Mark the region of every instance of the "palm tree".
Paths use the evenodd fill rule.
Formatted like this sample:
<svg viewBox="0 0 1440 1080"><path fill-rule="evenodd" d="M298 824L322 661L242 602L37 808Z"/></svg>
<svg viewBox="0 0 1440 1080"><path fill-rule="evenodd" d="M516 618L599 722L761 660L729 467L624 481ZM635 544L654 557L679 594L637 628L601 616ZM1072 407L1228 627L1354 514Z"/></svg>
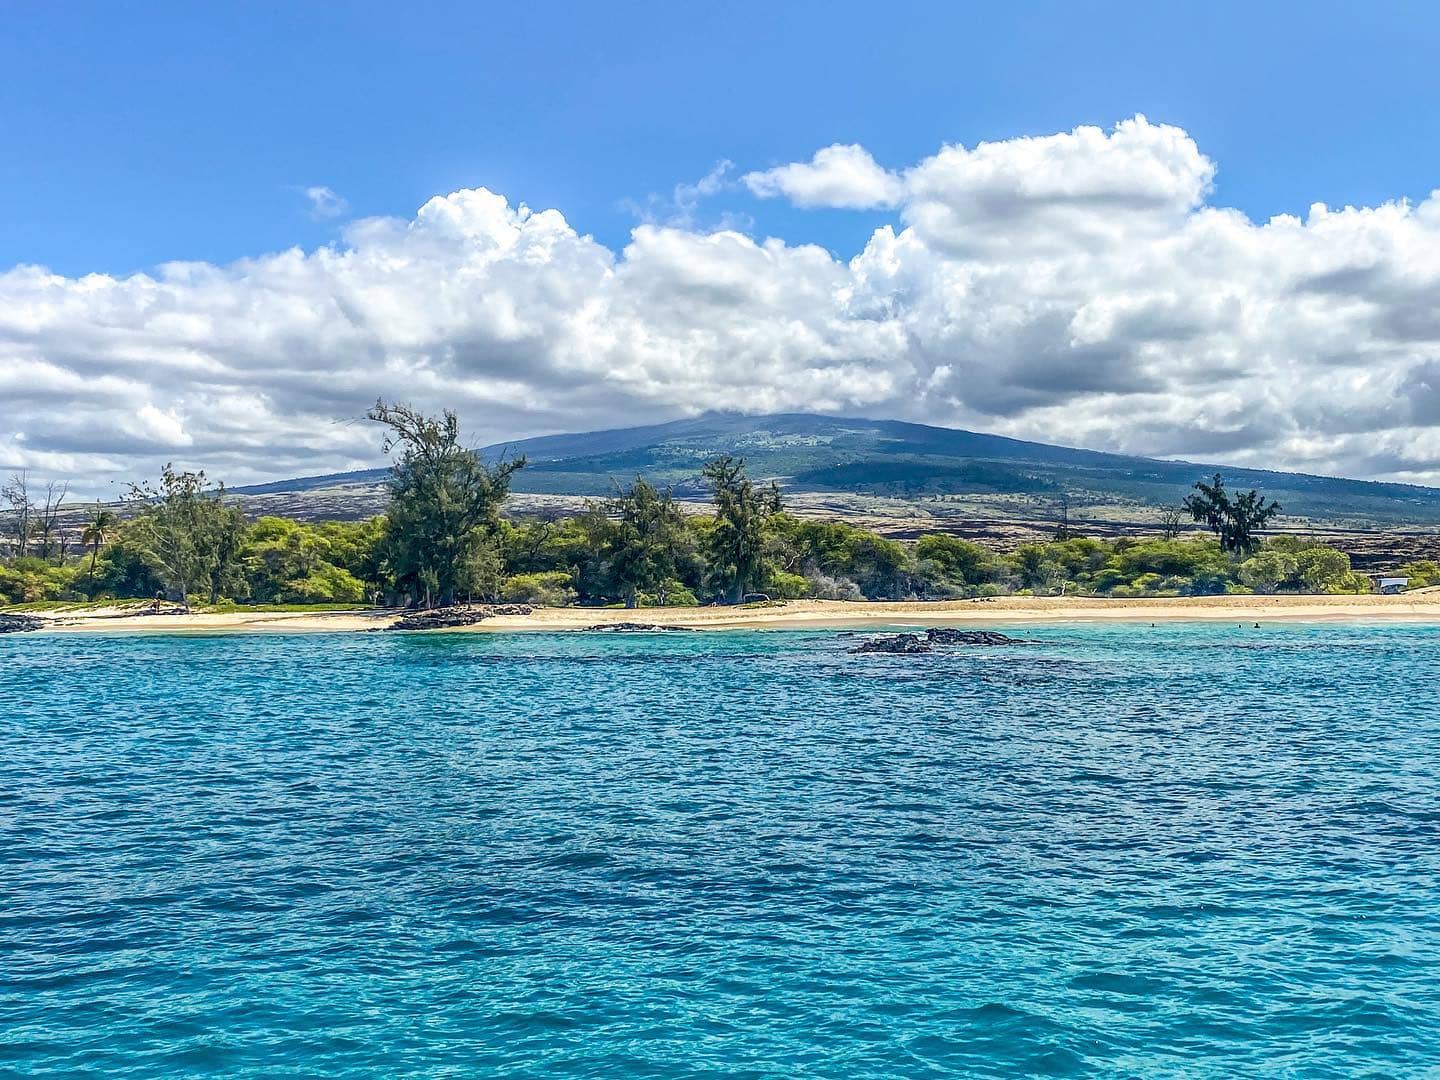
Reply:
<svg viewBox="0 0 1440 1080"><path fill-rule="evenodd" d="M93 597L94 579L99 550L112 540L119 524L119 518L114 512L104 509L97 502L97 507L91 516L82 534L82 543L91 549L91 559L88 577L91 592Z"/></svg>

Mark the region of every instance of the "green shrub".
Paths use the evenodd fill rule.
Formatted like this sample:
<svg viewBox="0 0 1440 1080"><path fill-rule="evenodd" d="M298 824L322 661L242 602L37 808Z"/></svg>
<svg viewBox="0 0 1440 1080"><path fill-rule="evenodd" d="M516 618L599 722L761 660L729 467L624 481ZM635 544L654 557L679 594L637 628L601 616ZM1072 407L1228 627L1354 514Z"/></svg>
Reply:
<svg viewBox="0 0 1440 1080"><path fill-rule="evenodd" d="M541 606L554 607L566 606L575 600L572 575L566 571L547 571L534 573L515 575L505 579L501 587L501 599L510 603L527 603Z"/></svg>
<svg viewBox="0 0 1440 1080"><path fill-rule="evenodd" d="M1263 550L1240 564L1237 571L1240 581L1255 591L1261 593L1272 593L1282 584L1295 578L1299 571L1299 562L1295 555L1276 550Z"/></svg>
<svg viewBox="0 0 1440 1080"><path fill-rule="evenodd" d="M1126 576L1121 570L1114 568L1106 568L1093 575L1091 585L1096 592L1105 593L1110 592L1118 586L1126 585Z"/></svg>
<svg viewBox="0 0 1440 1080"><path fill-rule="evenodd" d="M637 598L639 606L648 607L656 606L677 607L696 607L699 602L694 592L681 582L673 580L665 584L663 594L659 591L652 593L639 593Z"/></svg>
<svg viewBox="0 0 1440 1080"><path fill-rule="evenodd" d="M86 599L79 580L82 574L81 565L59 566L34 557L16 559L8 566L0 566L0 603L11 604L36 603L47 601L76 601Z"/></svg>
<svg viewBox="0 0 1440 1080"><path fill-rule="evenodd" d="M1335 549L1321 546L1311 546L1300 551L1295 555L1298 565L1300 582L1307 591L1318 593L1348 591L1351 565L1348 555Z"/></svg>
<svg viewBox="0 0 1440 1080"><path fill-rule="evenodd" d="M681 581L673 580L666 584L664 598L665 606L680 607L693 607L698 606L699 602L695 593Z"/></svg>
<svg viewBox="0 0 1440 1080"><path fill-rule="evenodd" d="M774 569L767 577L763 591L772 598L791 599L802 599L811 595L811 582L802 575Z"/></svg>
<svg viewBox="0 0 1440 1080"><path fill-rule="evenodd" d="M1327 591L1333 593L1356 594L1364 594L1374 591L1374 584L1366 574L1350 570L1345 576L1331 583Z"/></svg>
<svg viewBox="0 0 1440 1080"><path fill-rule="evenodd" d="M1394 576L1409 577L1408 588L1420 588L1440 584L1440 564L1433 560L1418 560L1410 562L1398 567L1392 572Z"/></svg>
<svg viewBox="0 0 1440 1080"><path fill-rule="evenodd" d="M279 600L284 603L357 603L365 601L366 593L364 583L343 568L326 563L321 564L306 577L285 582L279 593Z"/></svg>
<svg viewBox="0 0 1440 1080"><path fill-rule="evenodd" d="M921 537L914 545L914 556L923 568L920 572L927 577L927 584L974 585L993 580L999 574L995 554L981 545L949 535L933 534Z"/></svg>
<svg viewBox="0 0 1440 1080"><path fill-rule="evenodd" d="M1166 579L1159 574L1151 572L1142 574L1133 580L1131 586L1139 596L1155 595L1163 588Z"/></svg>

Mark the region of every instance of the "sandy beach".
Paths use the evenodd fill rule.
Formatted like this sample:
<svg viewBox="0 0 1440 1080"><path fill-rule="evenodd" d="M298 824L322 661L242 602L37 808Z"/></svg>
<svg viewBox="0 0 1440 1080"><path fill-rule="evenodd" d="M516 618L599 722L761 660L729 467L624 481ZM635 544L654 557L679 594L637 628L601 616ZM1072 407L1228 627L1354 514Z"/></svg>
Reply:
<svg viewBox="0 0 1440 1080"><path fill-rule="evenodd" d="M1306 595L1109 599L1086 597L1007 597L937 602L855 602L808 600L738 607L616 609L612 608L538 608L528 615L501 615L467 626L428 633L567 630L614 623L637 622L705 630L843 628L1091 621L1156 622L1168 621L1307 622L1338 620L1440 622L1440 588L1399 595ZM44 633L195 632L358 632L387 627L401 613L396 610L257 612L240 611L147 615L122 607L28 612L45 620Z"/></svg>

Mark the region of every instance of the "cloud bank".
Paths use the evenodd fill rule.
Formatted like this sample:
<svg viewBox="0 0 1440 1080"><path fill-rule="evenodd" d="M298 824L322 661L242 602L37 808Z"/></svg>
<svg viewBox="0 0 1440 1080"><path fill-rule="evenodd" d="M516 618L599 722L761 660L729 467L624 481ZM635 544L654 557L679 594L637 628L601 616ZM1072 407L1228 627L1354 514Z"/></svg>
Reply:
<svg viewBox="0 0 1440 1080"><path fill-rule="evenodd" d="M1440 483L1440 192L1420 203L1309 211L1260 223L1207 201L1216 168L1184 131L1136 117L1113 127L942 149L905 169L885 169L861 146L830 146L806 161L742 175L744 188L803 207L886 207L893 215L848 262L817 246L682 225L641 224L618 253L575 230L557 210L535 211L481 188L430 199L412 218L353 221L337 246L273 253L223 266L176 262L134 277L64 277L32 265L0 272L0 467L123 481L172 458L237 483L376 464L378 434L354 420L379 395L457 409L479 441L667 418L717 408L826 411L914 419L1102 449Z"/></svg>

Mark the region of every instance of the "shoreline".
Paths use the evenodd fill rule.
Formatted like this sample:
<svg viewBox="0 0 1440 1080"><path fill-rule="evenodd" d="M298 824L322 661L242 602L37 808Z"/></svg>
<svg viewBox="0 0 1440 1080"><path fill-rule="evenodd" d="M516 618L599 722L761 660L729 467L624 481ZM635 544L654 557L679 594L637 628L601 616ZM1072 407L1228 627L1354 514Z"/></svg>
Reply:
<svg viewBox="0 0 1440 1080"><path fill-rule="evenodd" d="M405 633L455 633L577 630L599 625L634 622L699 630L808 629L877 629L889 627L981 624L1156 623L1237 621L1304 623L1342 621L1440 623L1440 589L1397 595L1258 595L1166 598L1012 597L926 602L882 601L868 602L801 600L761 606L677 608L536 608L530 615L499 615L468 626ZM233 632L363 632L387 627L401 612L391 609L361 609L346 611L245 612L139 615L123 608L78 611L60 609L27 611L47 623L38 633Z"/></svg>

